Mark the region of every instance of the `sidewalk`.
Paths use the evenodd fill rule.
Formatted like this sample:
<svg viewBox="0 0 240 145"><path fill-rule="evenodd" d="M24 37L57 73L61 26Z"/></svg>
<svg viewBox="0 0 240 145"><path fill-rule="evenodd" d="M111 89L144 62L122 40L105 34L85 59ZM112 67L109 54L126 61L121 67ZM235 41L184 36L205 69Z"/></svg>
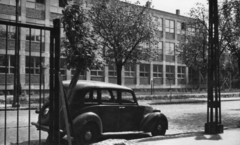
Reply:
<svg viewBox="0 0 240 145"><path fill-rule="evenodd" d="M138 139L131 140L117 139L110 139L106 140L93 144L94 145L229 145L240 145L240 128L232 128L230 129L226 129L225 128L224 133L214 135L210 135L206 134L203 132L189 133L175 134L162 136L150 137Z"/></svg>
<svg viewBox="0 0 240 145"><path fill-rule="evenodd" d="M157 144L168 145L229 145L240 145L240 128L235 128L237 129L230 129L224 130L224 133L220 134L213 135L209 135L205 134L202 132L190 134L174 135L167 135L163 137L152 137L143 139L133 140L130 142L140 145L153 145Z"/></svg>
<svg viewBox="0 0 240 145"><path fill-rule="evenodd" d="M194 98L178 99L174 99L174 96L173 99L166 99L150 100L146 100L147 104L151 105L164 104L179 104L196 103L203 103L207 102L207 98ZM221 102L228 101L240 101L240 97L231 97L227 98L221 98ZM20 104L19 110L28 110L29 108L28 104ZM12 105L11 104L7 104L6 107L7 108L6 110L11 111L17 110L17 107L12 107ZM30 105L30 109L32 110L36 110L35 109L39 108L39 104L33 103ZM5 104L0 104L0 111L5 111L5 106ZM139 104L142 104L140 103L145 101L141 100L138 100Z"/></svg>

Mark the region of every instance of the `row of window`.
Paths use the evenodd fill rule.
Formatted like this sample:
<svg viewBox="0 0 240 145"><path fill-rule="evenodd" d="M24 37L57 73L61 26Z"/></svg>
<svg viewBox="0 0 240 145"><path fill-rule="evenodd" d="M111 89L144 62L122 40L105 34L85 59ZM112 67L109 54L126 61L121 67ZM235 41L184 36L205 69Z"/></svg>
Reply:
<svg viewBox="0 0 240 145"><path fill-rule="evenodd" d="M165 31L169 33L175 33L175 22L174 20L170 20L166 19L165 22ZM154 16L153 20L154 20L156 25L157 31L163 31L163 19L158 17ZM179 22L177 22L177 34L184 34L185 32L185 23Z"/></svg>
<svg viewBox="0 0 240 145"><path fill-rule="evenodd" d="M31 30L28 28L21 28L24 29L26 36L26 40L36 41L40 42L40 41L44 42L45 32L44 30L36 29L31 29ZM12 26L0 25L0 37L4 38L8 37L8 39L15 39L15 32L16 34L15 30L16 32L15 26ZM7 31L8 33L6 36ZM42 37L42 41L41 39Z"/></svg>
<svg viewBox="0 0 240 145"><path fill-rule="evenodd" d="M65 0L50 0L50 5L53 6L64 7L65 5ZM27 0L28 4L31 5L31 3L41 4L45 4L45 0Z"/></svg>
<svg viewBox="0 0 240 145"><path fill-rule="evenodd" d="M31 56L32 57L26 56L25 62L26 64L26 73L29 74L40 74L40 66L44 64L44 59L39 57ZM8 55L6 59L5 55L0 55L0 73L14 73L15 63L15 59L14 55ZM140 77L150 77L150 64L140 64ZM163 66L161 65L153 65L153 77L158 78L164 77L163 76ZM135 77L135 73L136 71L135 66L126 66L125 69L125 76L128 77ZM175 66L171 66L167 65L166 68L166 77L169 78L174 78L175 76ZM90 74L92 75L90 76L103 76L104 72L103 68L98 68L100 69L92 69ZM178 66L178 71L177 69L178 77L179 78L185 78L185 70L186 68L182 66ZM109 77L113 77L117 76L116 66L110 65L108 69L109 69ZM66 71L66 65L64 59L60 59L60 69L62 74L65 75ZM72 76L74 74L74 70L72 70L71 72ZM83 72L81 75L85 75Z"/></svg>

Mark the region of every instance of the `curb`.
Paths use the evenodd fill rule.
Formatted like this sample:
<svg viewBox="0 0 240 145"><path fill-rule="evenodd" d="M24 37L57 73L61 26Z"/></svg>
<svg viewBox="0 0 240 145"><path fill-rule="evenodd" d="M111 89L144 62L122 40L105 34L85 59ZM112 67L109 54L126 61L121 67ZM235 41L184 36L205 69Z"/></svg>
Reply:
<svg viewBox="0 0 240 145"><path fill-rule="evenodd" d="M156 101L154 102L148 102L149 105L153 105L166 104L183 104L200 103L205 103L207 102L206 98L202 98L204 99L188 99L190 100L182 99L172 99L171 101L169 100L150 100L152 101ZM29 108L28 106L24 107L21 107L21 106L18 108L11 107L11 105L8 105L6 108L7 111L24 110L35 110L40 107L39 106L38 104L31 104L33 105ZM222 99L221 102L232 101L240 101L240 97L236 98L228 99ZM2 106L0 103L0 111L5 111L5 107L4 103ZM142 101L143 100L139 100L138 102Z"/></svg>

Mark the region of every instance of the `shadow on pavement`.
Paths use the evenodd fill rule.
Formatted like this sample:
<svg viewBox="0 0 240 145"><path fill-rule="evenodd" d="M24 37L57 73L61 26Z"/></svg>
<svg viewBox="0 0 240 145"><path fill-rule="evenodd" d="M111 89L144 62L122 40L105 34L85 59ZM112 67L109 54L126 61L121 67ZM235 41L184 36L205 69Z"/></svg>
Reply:
<svg viewBox="0 0 240 145"><path fill-rule="evenodd" d="M187 133L173 134L162 136L157 136L149 138L142 139L135 142L145 142L154 141L163 140L170 139L179 138L186 137L199 136L197 135L202 133L200 132L189 132Z"/></svg>
<svg viewBox="0 0 240 145"><path fill-rule="evenodd" d="M220 135L216 134L217 135L210 135L202 133L199 133L195 138L195 140L221 140L222 139Z"/></svg>

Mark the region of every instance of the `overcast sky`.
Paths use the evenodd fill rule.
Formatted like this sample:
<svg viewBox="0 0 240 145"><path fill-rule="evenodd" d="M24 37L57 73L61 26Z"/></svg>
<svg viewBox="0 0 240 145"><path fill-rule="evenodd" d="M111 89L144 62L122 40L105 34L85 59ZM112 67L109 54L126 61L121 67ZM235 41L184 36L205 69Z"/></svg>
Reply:
<svg viewBox="0 0 240 145"><path fill-rule="evenodd" d="M176 13L176 9L179 9L181 15L187 16L187 15L192 7L196 6L196 3L201 3L207 6L208 8L207 1L208 0L149 0L152 1L152 6L156 9L172 13ZM148 0L139 0L140 4L140 5L144 5ZM138 1L136 0L130 0L128 1L134 2Z"/></svg>

